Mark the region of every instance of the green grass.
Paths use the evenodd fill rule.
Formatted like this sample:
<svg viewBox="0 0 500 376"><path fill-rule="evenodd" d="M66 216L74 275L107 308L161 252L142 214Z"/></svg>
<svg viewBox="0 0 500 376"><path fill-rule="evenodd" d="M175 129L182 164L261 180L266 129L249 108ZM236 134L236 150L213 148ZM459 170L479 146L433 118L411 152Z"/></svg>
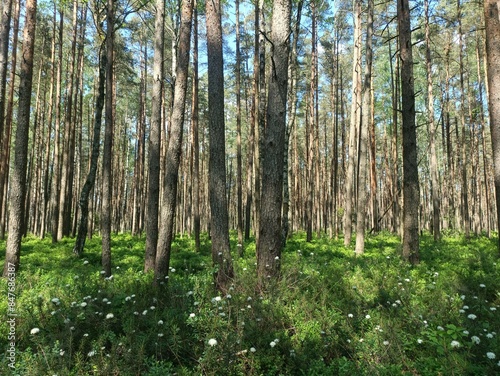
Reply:
<svg viewBox="0 0 500 376"><path fill-rule="evenodd" d="M201 253L194 252L194 241L188 237L177 238L174 244L168 283L158 290L152 289L152 274L143 274L144 239L123 234L114 236L112 244L113 278L106 280L100 274L100 239L95 238L87 242L82 258L72 256L73 239L65 239L55 246L49 239L26 238L22 247L21 268L16 277L16 371L10 374L27 375L390 375L493 375L500 373L500 280L494 240L477 238L467 242L460 236L448 237L435 245L428 235L421 238L421 264L413 268L400 260L400 240L391 235L381 234L367 239L365 256L355 258L353 249L344 247L342 242L320 237L307 244L304 234L297 234L288 243L282 257L282 278L263 295L256 290L255 243L245 243L245 257L234 259L236 277L229 296L217 296L211 277L212 266L209 240L203 236ZM9 374L7 353L3 352L0 374ZM0 315L7 317L7 299L0 299ZM9 327L6 320L1 320L0 333L8 333ZM1 335L0 344L4 350L8 348L7 336ZM1 279L0 284L6 296L7 280ZM215 346L208 345L211 338L218 342ZM236 239L232 237L231 244L236 251ZM31 334L32 328L39 328L39 333ZM5 242L0 242L0 249L5 249Z"/></svg>

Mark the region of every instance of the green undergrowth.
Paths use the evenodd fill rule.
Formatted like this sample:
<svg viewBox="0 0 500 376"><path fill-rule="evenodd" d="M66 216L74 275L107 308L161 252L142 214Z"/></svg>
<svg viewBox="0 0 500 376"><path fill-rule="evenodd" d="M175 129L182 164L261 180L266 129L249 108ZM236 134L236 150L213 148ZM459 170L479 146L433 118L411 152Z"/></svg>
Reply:
<svg viewBox="0 0 500 376"><path fill-rule="evenodd" d="M255 242L244 243L245 257L236 257L236 236L231 237L236 277L228 295L220 295L213 289L210 242L204 235L200 253L194 252L194 241L186 236L177 238L173 246L168 283L157 289L152 288L152 274L143 273L144 239L125 234L115 235L112 241L113 277L102 279L100 263L100 238L89 240L81 259L72 255L73 239L66 239L53 246L49 238L41 240L29 235L22 244L21 268L16 277L15 372L10 369L6 350L2 354L0 374L35 375L377 375L494 375L500 373L500 281L495 240L479 237L466 242L462 236L448 237L435 244L427 234L421 238L421 263L413 268L402 261L400 239L385 233L367 238L364 256L355 257L353 249L344 247L342 239L315 238L310 244L305 241L305 234L298 233L289 240L282 256L282 278L263 293L256 290ZM0 315L7 319L7 299L0 299ZM7 320L1 320L0 333L10 332ZM3 333L0 339L2 350L10 347ZM7 297L7 280L1 279L0 286ZM0 242L0 249L5 249L5 242Z"/></svg>

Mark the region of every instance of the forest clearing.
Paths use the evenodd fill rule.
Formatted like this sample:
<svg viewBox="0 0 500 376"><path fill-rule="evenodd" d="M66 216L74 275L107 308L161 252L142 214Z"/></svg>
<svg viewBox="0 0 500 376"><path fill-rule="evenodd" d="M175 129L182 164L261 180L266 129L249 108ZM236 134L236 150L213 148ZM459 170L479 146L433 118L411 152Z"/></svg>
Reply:
<svg viewBox="0 0 500 376"><path fill-rule="evenodd" d="M1 0L0 29L0 256L3 263L0 336L3 352L0 374L34 375L500 375L500 285L500 0L400 0L376 2L372 0Z"/></svg>

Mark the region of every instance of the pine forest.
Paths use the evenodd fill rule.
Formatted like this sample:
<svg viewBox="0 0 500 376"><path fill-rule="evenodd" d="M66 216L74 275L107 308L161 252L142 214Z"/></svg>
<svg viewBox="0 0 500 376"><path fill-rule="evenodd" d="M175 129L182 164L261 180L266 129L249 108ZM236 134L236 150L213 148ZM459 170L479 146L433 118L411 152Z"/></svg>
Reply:
<svg viewBox="0 0 500 376"><path fill-rule="evenodd" d="M350 0L0 0L0 260L3 265L0 305L0 375L497 375L500 368L500 0Z"/></svg>

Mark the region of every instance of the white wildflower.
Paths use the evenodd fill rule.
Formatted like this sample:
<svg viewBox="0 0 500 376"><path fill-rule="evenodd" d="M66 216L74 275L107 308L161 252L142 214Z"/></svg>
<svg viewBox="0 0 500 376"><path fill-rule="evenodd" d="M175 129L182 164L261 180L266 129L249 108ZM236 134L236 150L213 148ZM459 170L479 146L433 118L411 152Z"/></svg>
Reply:
<svg viewBox="0 0 500 376"><path fill-rule="evenodd" d="M109 313L106 315L106 319L110 319L114 318L114 314L113 313Z"/></svg>
<svg viewBox="0 0 500 376"><path fill-rule="evenodd" d="M36 328L31 329L30 333L33 335L38 334L40 331L40 329L35 327Z"/></svg>
<svg viewBox="0 0 500 376"><path fill-rule="evenodd" d="M217 343L218 343L216 339L212 338L211 339L210 338L208 342L209 346L211 346L212 347L217 345Z"/></svg>
<svg viewBox="0 0 500 376"><path fill-rule="evenodd" d="M450 342L450 344L452 348L456 348L460 347L460 343L458 341L454 340Z"/></svg>

